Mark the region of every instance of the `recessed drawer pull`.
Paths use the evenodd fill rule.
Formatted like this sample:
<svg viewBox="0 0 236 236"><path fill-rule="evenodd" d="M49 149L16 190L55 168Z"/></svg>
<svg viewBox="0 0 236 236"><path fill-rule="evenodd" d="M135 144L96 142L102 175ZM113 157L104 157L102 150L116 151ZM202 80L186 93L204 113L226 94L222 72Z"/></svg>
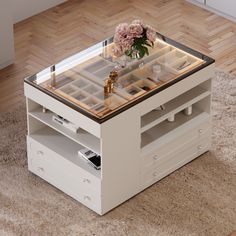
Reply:
<svg viewBox="0 0 236 236"><path fill-rule="evenodd" d="M152 159L157 160L158 158L158 156L156 155L152 157L154 158Z"/></svg>
<svg viewBox="0 0 236 236"><path fill-rule="evenodd" d="M155 177L159 174L156 172L154 172L153 175Z"/></svg>
<svg viewBox="0 0 236 236"><path fill-rule="evenodd" d="M203 129L199 129L199 133L202 134L203 133Z"/></svg>
<svg viewBox="0 0 236 236"><path fill-rule="evenodd" d="M38 156L43 156L44 154L44 152L39 150L36 152Z"/></svg>
<svg viewBox="0 0 236 236"><path fill-rule="evenodd" d="M37 168L38 172L43 173L45 171L44 168L40 167Z"/></svg>
<svg viewBox="0 0 236 236"><path fill-rule="evenodd" d="M199 145L198 148L198 150L202 150L203 146L201 145Z"/></svg>
<svg viewBox="0 0 236 236"><path fill-rule="evenodd" d="M88 196L84 196L84 200L89 201L91 201L91 198Z"/></svg>
<svg viewBox="0 0 236 236"><path fill-rule="evenodd" d="M84 183L91 183L91 181L89 179L85 178L83 180Z"/></svg>

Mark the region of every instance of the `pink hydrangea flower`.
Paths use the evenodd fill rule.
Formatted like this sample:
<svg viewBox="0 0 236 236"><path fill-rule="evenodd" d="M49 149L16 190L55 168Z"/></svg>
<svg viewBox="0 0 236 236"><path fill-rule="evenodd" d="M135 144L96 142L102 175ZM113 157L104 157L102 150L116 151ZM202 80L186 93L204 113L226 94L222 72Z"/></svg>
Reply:
<svg viewBox="0 0 236 236"><path fill-rule="evenodd" d="M141 20L135 20L129 25L126 23L119 24L116 28L114 38L114 46L113 50L112 50L115 56L119 57L123 55L123 54L127 54L132 56L133 50L138 50L134 48L134 43L136 42L140 42L139 38L143 38L144 37L145 41L148 41L146 43L142 43L142 45L138 45L140 52L142 54L142 58L145 54L143 56L143 51L147 49L147 43L149 40L149 43L153 43L156 39L156 33L154 29L149 26L144 24ZM146 33L145 35L143 34Z"/></svg>
<svg viewBox="0 0 236 236"><path fill-rule="evenodd" d="M146 36L147 34L147 38L150 42L154 43L156 39L156 33L154 29L150 27L147 28Z"/></svg>
<svg viewBox="0 0 236 236"><path fill-rule="evenodd" d="M128 33L129 37L138 38L142 37L143 29L143 27L139 24L131 24L128 29Z"/></svg>
<svg viewBox="0 0 236 236"><path fill-rule="evenodd" d="M143 22L142 20L136 19L137 20L133 20L131 24L138 24L142 26L144 28L146 28L146 26Z"/></svg>

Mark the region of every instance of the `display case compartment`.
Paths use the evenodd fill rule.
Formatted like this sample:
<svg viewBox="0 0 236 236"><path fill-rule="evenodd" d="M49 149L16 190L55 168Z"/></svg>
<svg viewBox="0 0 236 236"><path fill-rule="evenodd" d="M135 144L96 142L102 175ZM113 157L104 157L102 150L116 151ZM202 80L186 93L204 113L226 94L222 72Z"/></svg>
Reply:
<svg viewBox="0 0 236 236"><path fill-rule="evenodd" d="M110 96L104 100L104 104L107 105L105 106L112 110L116 108L117 107L121 106L126 100L119 96L115 94L111 95L113 96Z"/></svg>
<svg viewBox="0 0 236 236"><path fill-rule="evenodd" d="M175 49L171 51L157 59L157 63L158 62L162 65L165 71L168 71L176 75L183 73L183 72L191 67L192 68L199 64L200 60L181 51L177 49Z"/></svg>
<svg viewBox="0 0 236 236"><path fill-rule="evenodd" d="M137 70L133 72L133 76L134 75L140 79L143 80L147 79L153 81L151 82L155 83L155 87L161 86L164 83L162 82L166 82L171 79L174 75L174 73L169 70L168 71L166 70L164 65L160 64L157 60L153 60L145 65L141 70ZM160 72L156 73L153 70L153 66L156 66L154 65L159 65L160 67Z"/></svg>
<svg viewBox="0 0 236 236"><path fill-rule="evenodd" d="M161 64L170 65L174 62L185 56L186 55L182 52L178 50L175 49L171 51L164 54L160 57L159 56L158 60Z"/></svg>
<svg viewBox="0 0 236 236"><path fill-rule="evenodd" d="M59 88L60 89L58 89L54 91L65 95L66 96L70 95L76 92L78 89L77 87L70 83L64 86Z"/></svg>
<svg viewBox="0 0 236 236"><path fill-rule="evenodd" d="M85 99L90 95L81 90L79 90L75 92L76 93L71 94L72 97L79 101L81 101Z"/></svg>
<svg viewBox="0 0 236 236"><path fill-rule="evenodd" d="M82 99L83 106L88 109L90 109L94 107L96 105L100 104L102 101L93 96L91 96L87 98L83 100Z"/></svg>
<svg viewBox="0 0 236 236"><path fill-rule="evenodd" d="M61 74L56 77L56 83L53 87L54 89L58 89L59 88L67 85L68 84L69 84L74 81L74 78L68 75L64 74ZM53 88L52 87L51 82L53 80L49 79L47 81L42 83L42 87L49 89Z"/></svg>
<svg viewBox="0 0 236 236"><path fill-rule="evenodd" d="M95 74L93 73L99 70L104 67L105 67L110 64L110 63L102 58L103 57L98 56L95 58L95 62L93 62L93 63L89 65L84 67L83 70L84 70L90 73Z"/></svg>
<svg viewBox="0 0 236 236"><path fill-rule="evenodd" d="M93 94L99 92L103 90L102 87L96 86L95 84L92 84L88 85L85 89L84 87L84 91L85 91L90 94Z"/></svg>
<svg viewBox="0 0 236 236"><path fill-rule="evenodd" d="M125 93L130 97L137 97L144 93L146 91L133 84L129 86L124 89Z"/></svg>
<svg viewBox="0 0 236 236"><path fill-rule="evenodd" d="M100 78L104 78L103 79L107 78L112 70L114 69L115 65L108 65L99 70L93 73L94 75Z"/></svg>
<svg viewBox="0 0 236 236"><path fill-rule="evenodd" d="M97 84L102 85L103 85L104 81L104 79L108 77L110 72L114 69L115 65L113 62L106 60L100 56L98 56L93 59L94 63L90 61L91 64L89 64L89 61L85 63L87 64L83 65L85 64L80 65L79 69L77 66L76 72L77 71L91 80Z"/></svg>
<svg viewBox="0 0 236 236"><path fill-rule="evenodd" d="M101 100L105 100L103 99L105 98L104 91L103 90L96 92L94 95L95 97Z"/></svg>
<svg viewBox="0 0 236 236"><path fill-rule="evenodd" d="M137 86L137 87L148 92L149 91L155 88L156 86L156 84L148 79L142 79L138 81L134 84Z"/></svg>
<svg viewBox="0 0 236 236"><path fill-rule="evenodd" d="M126 75L119 78L117 82L119 88L125 88L135 83L141 79L139 78L133 74L132 73L127 75Z"/></svg>
<svg viewBox="0 0 236 236"><path fill-rule="evenodd" d="M81 78L77 79L72 82L73 85L79 88L83 88L87 86L88 84L89 86L89 84L88 80Z"/></svg>
<svg viewBox="0 0 236 236"><path fill-rule="evenodd" d="M197 59L194 58L190 56L186 55L185 56L176 61L172 63L171 62L171 66L177 73L177 70L180 74L181 73L186 70L198 63Z"/></svg>
<svg viewBox="0 0 236 236"><path fill-rule="evenodd" d="M154 51L147 57L143 59L144 63L148 63L161 57L167 54L168 53L172 52L174 50L172 46L166 46L168 45L164 46L162 46L164 47L158 50L154 49Z"/></svg>
<svg viewBox="0 0 236 236"><path fill-rule="evenodd" d="M149 68L151 72L152 70L152 75L149 77L151 78L155 81L164 82L166 82L172 79L169 79L174 76L175 72L174 74L171 70L165 70L166 66L161 64L156 61L155 61L149 65L151 66ZM155 66L156 65L160 65L160 69L161 68L159 73L154 73L153 70L153 66Z"/></svg>

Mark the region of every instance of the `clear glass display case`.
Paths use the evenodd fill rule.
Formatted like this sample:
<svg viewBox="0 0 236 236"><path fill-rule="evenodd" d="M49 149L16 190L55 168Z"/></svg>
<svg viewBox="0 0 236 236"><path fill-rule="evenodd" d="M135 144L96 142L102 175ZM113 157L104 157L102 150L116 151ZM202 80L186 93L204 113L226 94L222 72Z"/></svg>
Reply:
<svg viewBox="0 0 236 236"><path fill-rule="evenodd" d="M153 48L149 50L149 55L139 60L132 60L124 56L118 58L114 56L112 52L113 44L113 38L109 38L50 67L37 74L25 79L25 81L73 108L79 111L100 123L127 108L149 97L171 85L183 79L213 62L211 58L199 53L157 33L157 38ZM118 77L113 92L108 95L104 93L104 89L105 81L108 77L110 72L114 70L119 65L119 70Z"/></svg>

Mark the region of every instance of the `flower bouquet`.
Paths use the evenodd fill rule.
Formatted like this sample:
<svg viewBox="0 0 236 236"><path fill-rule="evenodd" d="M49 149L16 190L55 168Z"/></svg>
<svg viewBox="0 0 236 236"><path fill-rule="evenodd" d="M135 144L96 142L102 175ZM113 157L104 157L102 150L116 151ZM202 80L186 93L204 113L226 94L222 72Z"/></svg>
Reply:
<svg viewBox="0 0 236 236"><path fill-rule="evenodd" d="M119 57L123 55L125 55L133 59L140 59L149 54L148 48L150 47L152 48L156 39L156 34L155 30L148 25L143 24L143 22L139 20L134 20L130 25L126 23L119 24L116 28L114 38L114 45L113 52L115 56Z"/></svg>

